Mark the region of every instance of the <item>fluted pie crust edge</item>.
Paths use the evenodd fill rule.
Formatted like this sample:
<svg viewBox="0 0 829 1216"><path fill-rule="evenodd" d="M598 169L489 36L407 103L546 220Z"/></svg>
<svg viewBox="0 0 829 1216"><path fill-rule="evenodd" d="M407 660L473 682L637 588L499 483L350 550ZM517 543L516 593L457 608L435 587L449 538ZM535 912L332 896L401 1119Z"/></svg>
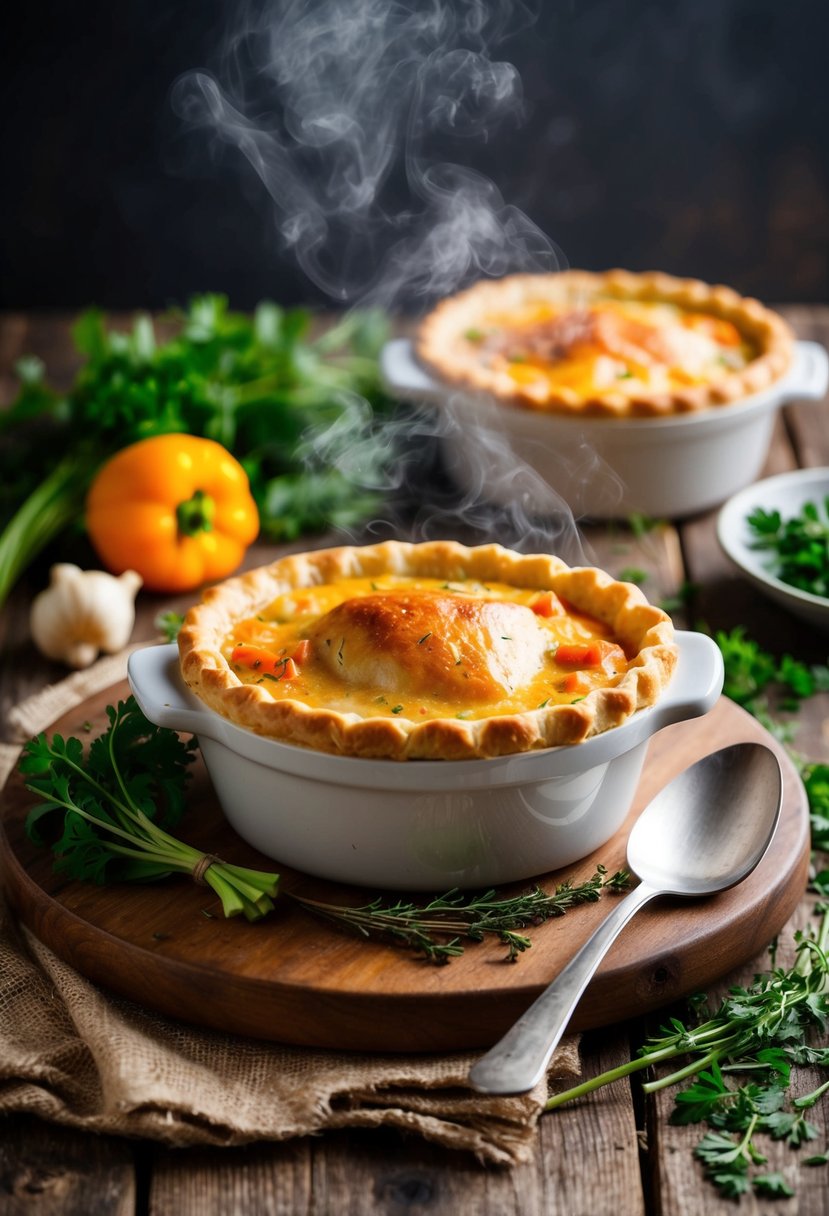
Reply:
<svg viewBox="0 0 829 1216"><path fill-rule="evenodd" d="M726 406L771 387L784 376L792 364L795 337L784 318L755 299L742 296L729 287L654 271L639 273L618 269L600 273L575 270L546 274L515 274L499 280L483 280L438 304L420 323L413 342L418 359L448 385L489 394L502 404L556 413L606 417L660 417ZM505 370L483 366L463 335L480 326L489 313L517 313L533 301L584 307L598 296L622 300L663 302L730 321L756 349L756 355L744 366L707 383L658 390L645 387L631 396L613 390L595 391L583 397L551 384L543 402L514 381Z"/></svg>
<svg viewBox="0 0 829 1216"><path fill-rule="evenodd" d="M589 737L622 724L637 711L656 702L671 677L678 655L672 622L664 611L648 603L641 590L592 567L569 567L555 556L520 555L495 544L471 548L449 541L410 543L390 541L368 546L348 546L290 555L212 587L187 614L178 639L182 675L189 688L210 708L237 725L264 736L327 753L398 760L490 757L582 742ZM554 591L576 608L606 623L632 660L617 686L594 689L578 702L471 720L444 718L416 722L403 718L365 717L271 697L264 685L241 682L222 653L222 643L237 622L260 611L279 595L297 588L329 583L345 577L378 577L384 575L501 581L516 586Z"/></svg>

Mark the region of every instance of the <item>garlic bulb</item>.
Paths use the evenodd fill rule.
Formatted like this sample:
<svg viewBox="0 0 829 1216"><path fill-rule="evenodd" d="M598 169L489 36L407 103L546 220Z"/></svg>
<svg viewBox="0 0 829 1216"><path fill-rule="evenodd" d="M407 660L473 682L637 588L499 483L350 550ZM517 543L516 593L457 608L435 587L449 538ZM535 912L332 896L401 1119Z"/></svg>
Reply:
<svg viewBox="0 0 829 1216"><path fill-rule="evenodd" d="M134 601L142 580L136 572L129 570L116 577L102 571L84 571L72 564L60 563L50 568L50 585L33 599L30 614L30 631L35 644L44 655L78 669L88 667L97 657L99 652L114 653L126 645L133 629L135 616Z"/></svg>

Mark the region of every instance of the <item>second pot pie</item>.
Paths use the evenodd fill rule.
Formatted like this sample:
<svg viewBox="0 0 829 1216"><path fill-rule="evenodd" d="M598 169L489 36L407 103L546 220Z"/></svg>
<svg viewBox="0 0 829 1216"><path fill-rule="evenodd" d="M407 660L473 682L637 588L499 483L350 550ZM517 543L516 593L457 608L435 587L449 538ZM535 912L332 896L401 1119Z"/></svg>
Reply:
<svg viewBox="0 0 829 1216"><path fill-rule="evenodd" d="M600 273L578 271L515 275L499 280L484 280L440 303L420 324L415 343L418 358L449 384L490 394L501 403L542 411L612 417L662 416L726 405L771 386L789 370L793 355L793 336L786 322L775 312L729 288L657 272L640 273L616 270Z"/></svg>
<svg viewBox="0 0 829 1216"><path fill-rule="evenodd" d="M391 541L371 546L348 546L293 555L210 588L186 617L178 641L184 681L208 706L238 725L282 741L336 754L391 759L462 759L509 754L578 742L615 726L657 700L675 668L677 650L671 620L636 588L592 567L570 567L551 555L520 555L496 545L469 548L448 540L415 544Z"/></svg>

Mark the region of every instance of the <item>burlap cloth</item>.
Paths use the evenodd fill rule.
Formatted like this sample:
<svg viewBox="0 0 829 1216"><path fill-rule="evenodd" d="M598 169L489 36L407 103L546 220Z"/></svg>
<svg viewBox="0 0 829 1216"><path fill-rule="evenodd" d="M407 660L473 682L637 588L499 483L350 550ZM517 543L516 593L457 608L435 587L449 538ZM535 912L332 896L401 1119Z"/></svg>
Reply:
<svg viewBox="0 0 829 1216"><path fill-rule="evenodd" d="M174 1146L205 1144L228 1146L259 1140L283 1140L332 1128L395 1126L451 1148L472 1151L480 1160L509 1166L528 1160L532 1153L549 1083L543 1082L528 1095L491 1099L472 1092L465 1081L474 1053L405 1056L341 1053L276 1045L201 1029L165 1018L95 987L65 964L17 922L0 900L0 1113L27 1112L55 1122L96 1132L149 1138ZM12 711L9 724L13 736L23 742L87 697L124 679L127 655L119 654L44 690ZM572 1081L579 1071L577 1039L567 1038L554 1056L547 1081ZM20 755L16 743L0 745L0 786Z"/></svg>

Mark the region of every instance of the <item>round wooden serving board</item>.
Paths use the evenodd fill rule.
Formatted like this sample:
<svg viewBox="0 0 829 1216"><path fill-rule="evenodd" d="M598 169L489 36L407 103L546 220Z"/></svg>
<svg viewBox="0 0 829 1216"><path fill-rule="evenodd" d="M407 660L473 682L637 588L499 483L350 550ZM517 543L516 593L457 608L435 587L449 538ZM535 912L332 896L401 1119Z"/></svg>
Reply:
<svg viewBox="0 0 829 1216"><path fill-rule="evenodd" d="M609 895L531 929L532 947L510 966L499 942L470 943L462 956L440 968L390 944L355 937L310 915L289 899L278 900L276 912L257 924L223 918L211 892L182 877L147 886L99 886L68 881L53 874L51 853L33 846L24 833L24 818L33 801L16 771L7 782L2 805L4 888L23 922L57 954L94 982L166 1015L225 1031L302 1045L344 1049L418 1052L487 1047L503 1033L556 974L606 914L616 896ZM617 941L580 1002L572 1026L583 1029L610 1024L698 991L762 951L790 918L805 887L809 854L808 802L796 771L785 754L753 718L724 698L707 717L667 728L653 738L631 816L620 834L590 857L559 874L538 879L547 890L566 877L578 883L602 863L611 873L625 865L626 838L635 815L666 782L697 758L732 742L757 739L773 747L784 770L784 802L780 825L768 854L753 875L733 890L703 901L659 900L642 911ZM230 861L281 872L283 889L342 903L365 903L378 894L314 880L266 860L240 840L224 821L203 768L199 764L178 835ZM129 694L125 683L92 698L59 720L50 731L80 735L105 729L105 706Z"/></svg>

